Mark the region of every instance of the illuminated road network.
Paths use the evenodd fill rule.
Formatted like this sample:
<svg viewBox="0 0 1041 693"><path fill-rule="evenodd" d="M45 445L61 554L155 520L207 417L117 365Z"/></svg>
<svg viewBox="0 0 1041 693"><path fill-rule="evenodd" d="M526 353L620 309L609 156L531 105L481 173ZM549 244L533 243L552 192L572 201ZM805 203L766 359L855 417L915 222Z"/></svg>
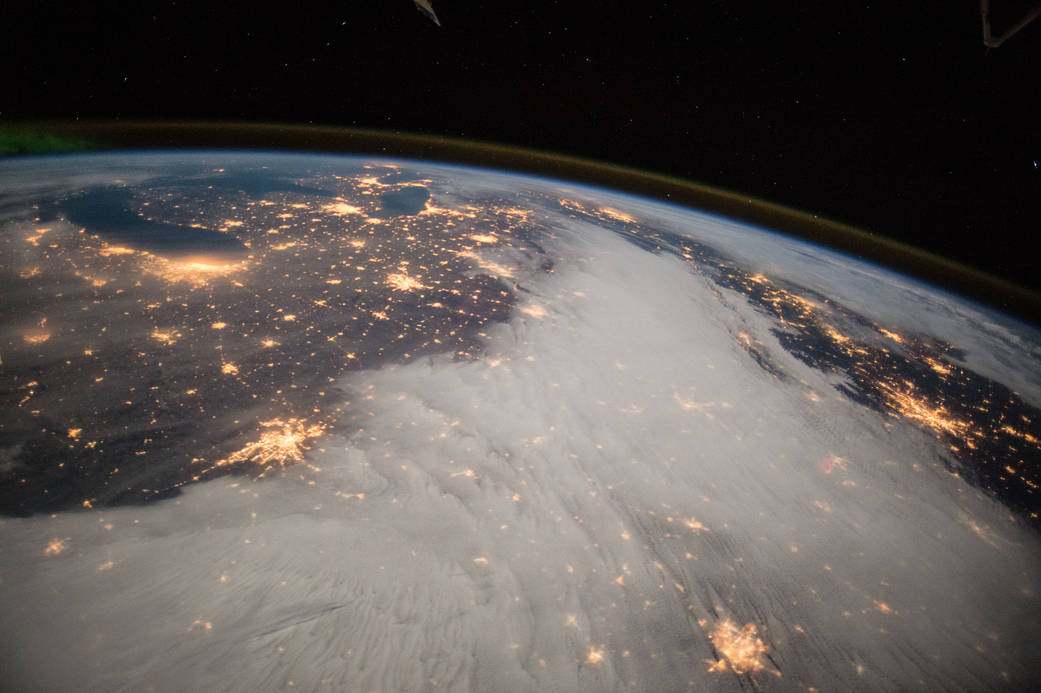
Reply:
<svg viewBox="0 0 1041 693"><path fill-rule="evenodd" d="M789 690L1030 688L1041 680L1033 645L1040 636L1041 332L1013 319L868 263L727 219L570 183L430 163L334 157L209 152L13 160L0 163L0 271L6 296L0 306L0 688L158 690Z"/></svg>

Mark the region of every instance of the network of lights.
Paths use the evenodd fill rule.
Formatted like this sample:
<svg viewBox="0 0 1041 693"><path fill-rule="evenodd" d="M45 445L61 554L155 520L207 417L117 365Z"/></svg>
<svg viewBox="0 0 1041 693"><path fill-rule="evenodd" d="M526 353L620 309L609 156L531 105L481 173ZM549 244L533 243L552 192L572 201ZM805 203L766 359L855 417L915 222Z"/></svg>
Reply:
<svg viewBox="0 0 1041 693"><path fill-rule="evenodd" d="M603 227L652 252L671 254L713 282L720 301L742 298L773 321L772 335L735 332L734 344L775 380L794 378L771 351L780 347L812 367L842 376L841 392L890 419L906 421L935 437L958 465L952 467L1036 522L1041 436L1038 413L1016 393L961 366L952 346L871 323L825 298L750 271L691 238L658 230L617 209L535 192L518 200L480 199L453 204L433 198L414 214L388 217L380 208L384 194L436 182L423 179L398 182L394 166L371 166L358 175L323 177L328 196L283 191L256 198L217 191L199 196L165 188L138 190L134 210L142 221L218 231L240 240L242 251L166 253L121 242L67 223L26 222L22 233L5 236L6 274L21 288L2 309L7 410L1 431L29 439L24 452L36 460L13 477L13 491L31 499L27 511L72 506L90 509L136 497L159 497L190 483L237 471L258 478L299 466L318 474L306 455L351 412L365 418L372 392L348 393L338 384L346 372L440 352L462 359L479 358L486 326L517 311L534 320L546 319L547 306L518 300L518 283L535 271L553 271L533 238L553 227L545 210ZM780 675L758 626L721 615L713 624L699 622L717 657L708 663L710 672ZM695 518L669 517L666 539L689 542L714 531ZM673 393L676 407L708 419L735 405ZM835 453L815 462L821 475L842 474L849 462ZM106 491L68 498L80 488L68 480L101 477ZM582 664L601 667L609 655L607 645L592 643ZM864 614L898 615L888 603L865 596ZM827 407L825 394L800 381L792 383L812 404ZM55 557L69 549L69 538L54 537L41 551ZM343 501L365 501L365 493L335 492ZM989 528L971 522L973 531L989 542ZM472 469L451 474L479 483ZM611 580L625 589L625 571ZM578 627L577 615L567 614L567 625ZM642 416L635 404L624 413Z"/></svg>
<svg viewBox="0 0 1041 693"><path fill-rule="evenodd" d="M110 477L107 496L80 499L93 505L125 498L127 494L159 494L190 481L245 467L262 471L302 462L302 450L343 413L345 396L335 386L344 371L439 351L470 359L481 349L477 334L488 322L505 319L514 297L508 284L516 270L495 255L497 249L530 254L527 244L515 240L510 230L528 222L533 212L507 204L446 207L430 201L418 213L391 218L380 213L384 194L430 181L384 182L397 168L372 166L357 176L329 176L322 183L338 193L325 197L277 191L257 200L241 195L162 188L139 191L133 205L140 221L218 231L241 240L242 252L163 252L118 241L67 223L27 223L25 233L4 238L25 299L10 302L4 321L10 332L5 357L19 408L31 417L3 425L35 439L36 455L64 468L78 467ZM120 482L130 469L125 457L179 456L178 472L140 486ZM23 493L59 502L58 475L27 476ZM72 391L90 393L93 407L55 394L55 382Z"/></svg>

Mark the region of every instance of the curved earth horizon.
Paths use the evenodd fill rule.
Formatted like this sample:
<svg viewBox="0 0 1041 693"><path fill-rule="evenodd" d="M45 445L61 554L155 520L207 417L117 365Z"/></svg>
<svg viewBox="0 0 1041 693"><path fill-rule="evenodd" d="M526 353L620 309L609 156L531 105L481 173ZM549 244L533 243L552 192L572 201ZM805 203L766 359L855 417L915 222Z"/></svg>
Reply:
<svg viewBox="0 0 1041 693"><path fill-rule="evenodd" d="M1041 634L1038 485L1041 475L1041 330L1031 324L868 262L748 223L563 180L409 159L260 152L206 151L81 154L0 161L0 236L5 299L0 309L0 514L0 687L15 690L563 690L1033 688L1041 678L1033 644Z"/></svg>

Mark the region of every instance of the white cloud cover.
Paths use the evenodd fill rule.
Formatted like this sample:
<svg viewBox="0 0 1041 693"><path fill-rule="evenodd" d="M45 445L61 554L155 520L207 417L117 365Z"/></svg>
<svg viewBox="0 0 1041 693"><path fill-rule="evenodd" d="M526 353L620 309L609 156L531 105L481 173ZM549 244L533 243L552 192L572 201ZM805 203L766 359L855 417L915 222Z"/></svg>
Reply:
<svg viewBox="0 0 1041 693"><path fill-rule="evenodd" d="M353 375L342 383L351 403L341 429L309 454L309 465L257 483L225 479L191 486L179 499L150 506L4 521L0 529L0 674L14 690L272 690L293 686L292 690L739 690L739 676L710 668L721 656L707 636L719 619L755 624L770 658L753 678L761 687L837 689L984 688L1027 685L1037 672L1039 553L1035 537L1008 520L1007 511L943 469L930 436L853 404L776 344L767 319L672 258L652 255L594 227L578 224L553 242L554 273L527 280L514 318L489 330L484 357L471 362L438 357ZM782 382L759 367L737 344L740 331L760 340L791 377Z"/></svg>

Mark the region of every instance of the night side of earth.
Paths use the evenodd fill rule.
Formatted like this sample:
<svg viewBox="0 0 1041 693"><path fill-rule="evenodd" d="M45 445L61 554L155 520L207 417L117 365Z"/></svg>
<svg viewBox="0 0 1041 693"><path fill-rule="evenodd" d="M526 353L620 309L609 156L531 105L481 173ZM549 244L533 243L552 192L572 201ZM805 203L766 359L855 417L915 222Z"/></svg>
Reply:
<svg viewBox="0 0 1041 693"><path fill-rule="evenodd" d="M1041 329L989 308L851 256L719 216L564 181L428 162L339 156L206 151L30 157L0 161L0 397L0 690L572 691L1035 689L1041 682L1036 646L1041 634Z"/></svg>

